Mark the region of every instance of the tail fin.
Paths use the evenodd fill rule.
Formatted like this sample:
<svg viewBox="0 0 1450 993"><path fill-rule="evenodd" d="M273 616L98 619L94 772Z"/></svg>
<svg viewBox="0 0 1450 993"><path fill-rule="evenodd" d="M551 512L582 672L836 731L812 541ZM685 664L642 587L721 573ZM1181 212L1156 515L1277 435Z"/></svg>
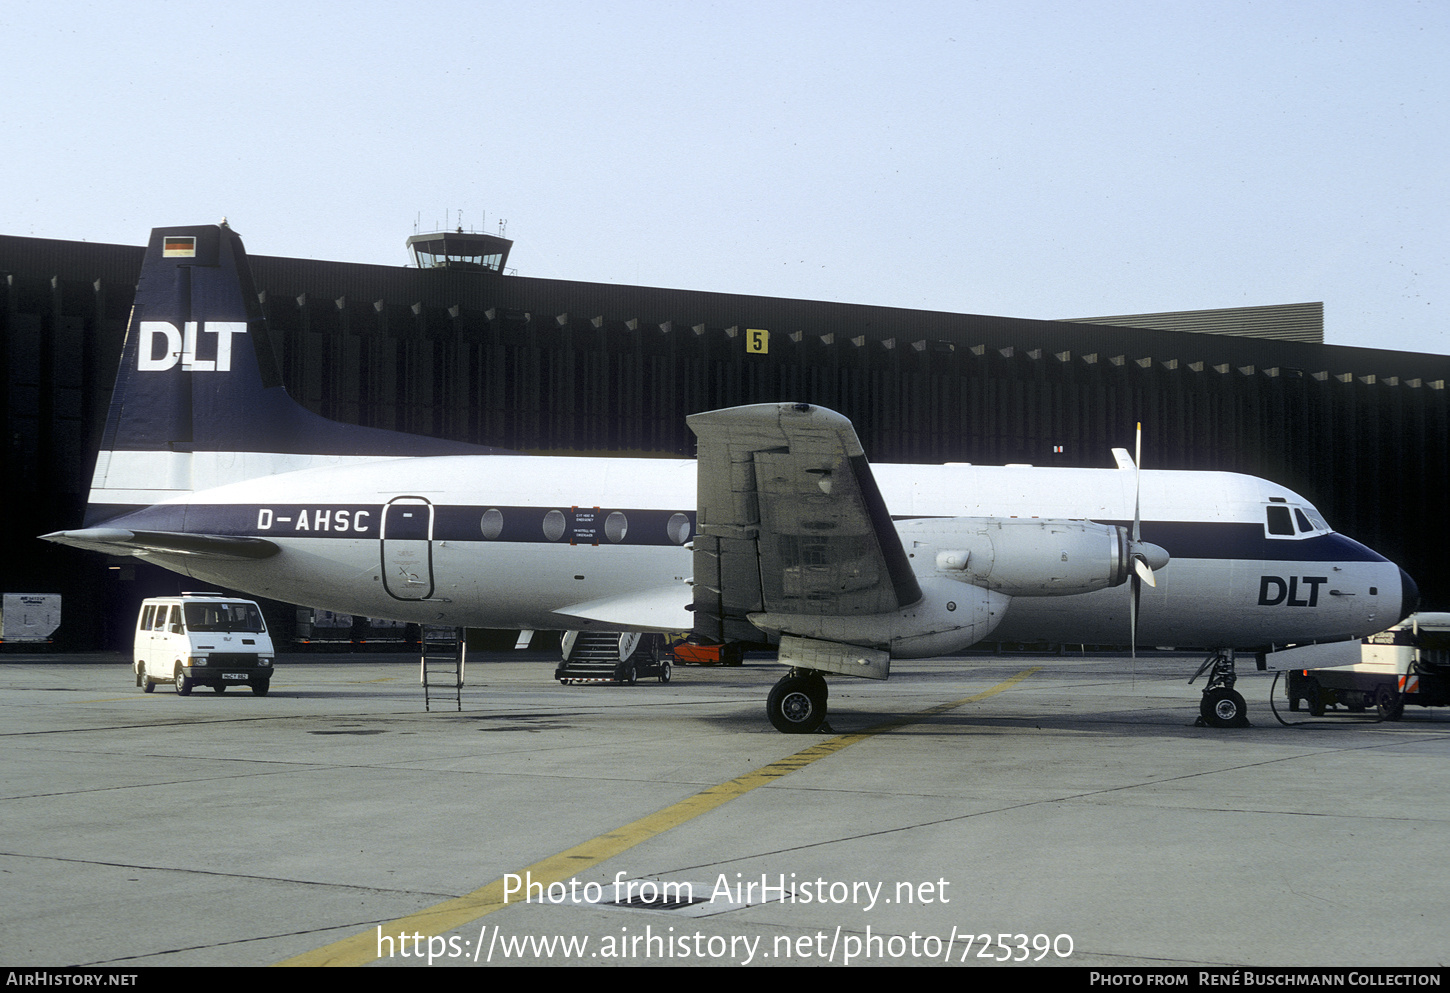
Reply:
<svg viewBox="0 0 1450 993"><path fill-rule="evenodd" d="M193 491L260 476L353 460L443 454L491 454L501 450L333 422L302 408L285 392L240 236L224 224L153 229L144 258L89 499L86 526Z"/></svg>

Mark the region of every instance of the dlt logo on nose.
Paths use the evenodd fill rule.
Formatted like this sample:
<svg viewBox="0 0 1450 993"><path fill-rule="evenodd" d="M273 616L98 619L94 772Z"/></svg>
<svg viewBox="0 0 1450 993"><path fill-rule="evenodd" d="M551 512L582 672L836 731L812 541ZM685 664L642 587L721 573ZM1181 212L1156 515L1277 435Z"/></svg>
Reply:
<svg viewBox="0 0 1450 993"><path fill-rule="evenodd" d="M185 322L183 330L179 331L173 323L161 321L142 321L139 326L141 335L138 351L138 371L163 371L171 369L180 361L183 371L205 372L210 371L227 372L231 370L232 335L246 333L246 322ZM199 330L216 336L214 359L198 359L198 346ZM158 336L163 340L163 349L160 355L156 356Z"/></svg>
<svg viewBox="0 0 1450 993"><path fill-rule="evenodd" d="M1328 582L1328 577L1296 576L1285 578L1267 575L1261 577L1258 605L1265 606L1285 605L1290 606L1317 606L1320 586ZM1307 600L1300 597L1301 590L1307 590Z"/></svg>

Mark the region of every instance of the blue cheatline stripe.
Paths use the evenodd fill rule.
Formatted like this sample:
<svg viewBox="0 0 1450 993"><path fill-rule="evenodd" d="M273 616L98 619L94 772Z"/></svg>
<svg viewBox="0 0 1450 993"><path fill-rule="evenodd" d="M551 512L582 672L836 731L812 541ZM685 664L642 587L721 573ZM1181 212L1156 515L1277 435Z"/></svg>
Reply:
<svg viewBox="0 0 1450 993"><path fill-rule="evenodd" d="M696 515L693 510L504 505L433 505L433 540L513 543L678 546L695 534ZM251 537L380 538L386 503L278 504L169 504L143 508L105 522L109 527ZM1388 562L1383 556L1337 532L1302 538L1268 539L1261 523L1144 521L1142 527L1143 538L1165 548L1174 559L1318 562Z"/></svg>
<svg viewBox="0 0 1450 993"><path fill-rule="evenodd" d="M385 519L389 538L426 538L426 515L402 518L405 509L431 510L433 540L517 543L679 546L695 535L695 511L624 508L510 506L506 505L431 506L420 503L377 503L287 504L219 504L155 505L106 521L106 526L137 530L269 538L382 538Z"/></svg>

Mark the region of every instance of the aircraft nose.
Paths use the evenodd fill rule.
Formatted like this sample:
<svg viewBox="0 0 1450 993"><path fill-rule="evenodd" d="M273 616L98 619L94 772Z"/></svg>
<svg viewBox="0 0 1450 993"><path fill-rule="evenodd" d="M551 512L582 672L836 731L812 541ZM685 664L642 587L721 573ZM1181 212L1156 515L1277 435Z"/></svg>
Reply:
<svg viewBox="0 0 1450 993"><path fill-rule="evenodd" d="M1418 588L1412 577L1401 567L1399 570L1402 590L1402 604L1398 620L1403 620L1418 609L1420 596Z"/></svg>

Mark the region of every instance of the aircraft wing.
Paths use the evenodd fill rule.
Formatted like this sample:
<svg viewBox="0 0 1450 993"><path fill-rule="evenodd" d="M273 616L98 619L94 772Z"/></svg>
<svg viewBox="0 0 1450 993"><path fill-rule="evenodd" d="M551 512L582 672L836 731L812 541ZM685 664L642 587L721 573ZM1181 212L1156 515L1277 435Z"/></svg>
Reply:
<svg viewBox="0 0 1450 993"><path fill-rule="evenodd" d="M698 439L697 533L693 543L695 633L718 640L760 641L761 633L747 618L758 611L796 615L865 615L885 613L915 604L923 595L850 421L838 413L806 404L764 404L700 413L686 418Z"/></svg>
<svg viewBox="0 0 1450 993"><path fill-rule="evenodd" d="M689 587L679 583L668 585L625 595L579 603L556 609L553 613L565 620L625 628L632 630L672 633L689 631L693 623L688 604L690 598Z"/></svg>
<svg viewBox="0 0 1450 993"><path fill-rule="evenodd" d="M118 555L144 556L149 554L190 555L229 559L262 559L276 555L280 548L273 542L259 538L106 528L90 528L79 530L63 531L42 535L43 539L84 549Z"/></svg>

